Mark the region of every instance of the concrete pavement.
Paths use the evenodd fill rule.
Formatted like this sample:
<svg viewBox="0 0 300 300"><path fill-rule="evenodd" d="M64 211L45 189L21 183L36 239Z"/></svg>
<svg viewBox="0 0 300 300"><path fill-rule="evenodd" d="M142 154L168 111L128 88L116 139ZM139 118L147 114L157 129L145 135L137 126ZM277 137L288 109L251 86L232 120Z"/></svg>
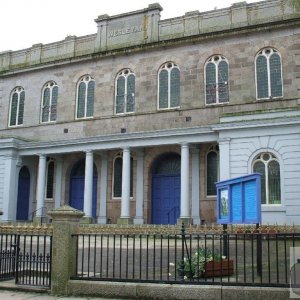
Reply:
<svg viewBox="0 0 300 300"><path fill-rule="evenodd" d="M36 292L22 291L4 290L0 290L0 299L3 300L11 300L9 299L16 300L55 300L59 299L60 300L72 300L70 299L77 300L86 300L90 299L97 300L113 300L115 299L110 299L94 297L77 297L53 296L46 293Z"/></svg>

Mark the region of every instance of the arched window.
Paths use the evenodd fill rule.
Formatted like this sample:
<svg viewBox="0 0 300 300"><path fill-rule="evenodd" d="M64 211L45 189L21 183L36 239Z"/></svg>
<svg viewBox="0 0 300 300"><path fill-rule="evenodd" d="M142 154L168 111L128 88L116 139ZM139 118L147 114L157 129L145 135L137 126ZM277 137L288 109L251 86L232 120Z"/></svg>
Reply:
<svg viewBox="0 0 300 300"><path fill-rule="evenodd" d="M274 98L283 96L282 75L281 57L277 50L270 48L265 48L258 53L256 59L256 79L257 99L263 99Z"/></svg>
<svg viewBox="0 0 300 300"><path fill-rule="evenodd" d="M113 164L113 196L114 198L118 198L122 197L122 165L123 163L122 152L120 152L115 156ZM131 156L130 161L130 197L133 197L133 159Z"/></svg>
<svg viewBox="0 0 300 300"><path fill-rule="evenodd" d="M42 94L41 116L41 121L42 123L47 122L52 122L56 121L57 113L57 106L58 88L57 84L53 81L48 81L50 82L46 83L43 89Z"/></svg>
<svg viewBox="0 0 300 300"><path fill-rule="evenodd" d="M207 164L206 163L207 169L207 196L214 196L218 193L216 191L216 187L215 183L218 181L219 175L219 149L218 145L214 145L209 148L206 158Z"/></svg>
<svg viewBox="0 0 300 300"><path fill-rule="evenodd" d="M205 89L206 104L211 104L224 103L229 102L229 68L227 59L221 55L215 55L208 59L205 65Z"/></svg>
<svg viewBox="0 0 300 300"><path fill-rule="evenodd" d="M135 106L135 75L131 70L127 69L120 71L116 79L116 84L115 109L115 113L117 114L121 114L134 112Z"/></svg>
<svg viewBox="0 0 300 300"><path fill-rule="evenodd" d="M46 175L47 173L46 180L46 198L49 199L53 199L54 185L54 172L55 164L54 159L48 157L47 160L47 168Z"/></svg>
<svg viewBox="0 0 300 300"><path fill-rule="evenodd" d="M79 81L77 88L77 100L76 117L77 119L84 118L93 117L94 109L94 98L95 82L93 78L89 75L84 75Z"/></svg>
<svg viewBox="0 0 300 300"><path fill-rule="evenodd" d="M180 71L177 65L172 62L168 62L161 67L158 74L158 109L164 109L175 108L180 106Z"/></svg>
<svg viewBox="0 0 300 300"><path fill-rule="evenodd" d="M276 157L270 153L266 152L260 154L256 156L253 162L253 172L261 173L261 204L280 204L281 202L280 174L280 166L278 161Z"/></svg>
<svg viewBox="0 0 300 300"><path fill-rule="evenodd" d="M23 123L24 110L25 94L24 88L20 87L16 87L12 92L11 95L10 107L9 126L15 126L22 125Z"/></svg>

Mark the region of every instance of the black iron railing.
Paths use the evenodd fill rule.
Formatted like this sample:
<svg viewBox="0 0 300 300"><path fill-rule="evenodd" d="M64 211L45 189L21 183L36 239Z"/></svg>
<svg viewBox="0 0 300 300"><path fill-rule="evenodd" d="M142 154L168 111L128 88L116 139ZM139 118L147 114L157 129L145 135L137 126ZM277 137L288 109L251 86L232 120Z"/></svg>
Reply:
<svg viewBox="0 0 300 300"><path fill-rule="evenodd" d="M186 234L183 226L181 233L175 234L118 233L107 234L103 233L95 234L77 234L73 236L77 242L77 258L76 275L72 279L106 280L125 281L178 283L193 284L253 285L260 286L289 286L290 280L290 247L300 247L300 233L265 233L261 232L241 233L229 233L225 232L217 233Z"/></svg>
<svg viewBox="0 0 300 300"><path fill-rule="evenodd" d="M23 285L28 285L50 287L51 281L51 251L52 236L44 235L36 235L28 234L24 235L18 234L6 234L0 233L0 280L15 279L16 284Z"/></svg>

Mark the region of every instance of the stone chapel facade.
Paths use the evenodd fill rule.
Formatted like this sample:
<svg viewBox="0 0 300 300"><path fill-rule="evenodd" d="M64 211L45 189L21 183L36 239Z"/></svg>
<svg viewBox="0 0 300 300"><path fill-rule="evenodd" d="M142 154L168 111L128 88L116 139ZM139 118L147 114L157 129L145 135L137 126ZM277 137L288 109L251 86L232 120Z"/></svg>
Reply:
<svg viewBox="0 0 300 300"><path fill-rule="evenodd" d="M160 4L151 4L145 9L114 16L102 15L96 19L97 33L81 37L67 36L65 40L46 45L36 44L25 50L0 52L0 208L3 212L1 221L30 220L34 217L42 217L48 210L66 203L83 211L88 219L98 223L175 224L179 219L198 224L216 222L216 193L215 182L256 172L262 173L262 223L300 224L300 109L299 89L300 77L300 13L288 1L272 0L249 4L240 1L228 8L205 12L193 11L176 18L160 20Z"/></svg>

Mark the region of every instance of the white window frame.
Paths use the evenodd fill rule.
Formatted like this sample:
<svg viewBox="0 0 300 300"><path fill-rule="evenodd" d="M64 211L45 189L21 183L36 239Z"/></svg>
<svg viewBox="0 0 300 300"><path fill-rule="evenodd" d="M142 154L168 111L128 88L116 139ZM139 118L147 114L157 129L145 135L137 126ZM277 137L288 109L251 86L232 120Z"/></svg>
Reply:
<svg viewBox="0 0 300 300"><path fill-rule="evenodd" d="M77 90L76 102L75 119L77 120L88 119L92 119L94 116L86 116L87 112L87 102L88 88L88 83L92 81L96 82L95 81L94 79L91 75L87 74L80 78L77 84L77 87L76 92ZM82 117L77 117L78 107L79 89L80 83L82 83L83 81L86 85L85 94L85 101L84 116ZM94 96L94 105L95 103L95 94ZM88 77L88 81L87 79ZM93 114L94 115L94 111Z"/></svg>
<svg viewBox="0 0 300 300"><path fill-rule="evenodd" d="M158 72L158 85L157 96L158 94L157 101L157 110L165 110L176 109L180 108L180 104L177 106L172 107L170 106L171 98L170 100L171 92L171 71L175 68L177 68L181 75L180 69L177 64L176 64L173 62L165 62L160 68ZM159 102L160 94L159 95L160 83L159 76L162 70L167 70L168 72L168 107L164 108L160 108L159 106ZM168 66L171 64L171 67Z"/></svg>
<svg viewBox="0 0 300 300"><path fill-rule="evenodd" d="M24 88L20 86L16 87L12 90L10 98L10 103L9 116L8 127L18 127L23 126L24 121L25 103L25 98L24 101L24 107L23 118L23 122L22 124L18 124L19 113L20 103L20 95L24 90L24 94L25 92ZM11 117L12 103L14 93L17 93L18 95L18 99L16 115L16 124L14 125L10 125L11 121ZM24 98L26 96L25 94Z"/></svg>
<svg viewBox="0 0 300 300"><path fill-rule="evenodd" d="M282 206L283 204L283 200L282 199L283 195L282 184L282 171L281 164L279 160L276 155L275 156L272 152L264 151L255 155L252 161L252 165L251 169L253 173L254 171L254 167L255 163L259 161L263 163L264 163L265 169L265 185L266 199L266 203L260 205L265 206ZM270 161L277 161L278 165L279 165L280 179L280 203L272 204L269 203L269 186L268 182L269 182L268 176L269 178L268 169L268 165ZM265 161L262 157L266 154L267 154L271 156L271 157L272 158L267 161Z"/></svg>
<svg viewBox="0 0 300 300"><path fill-rule="evenodd" d="M56 163L54 159L53 158L49 158L48 162L47 160L46 170L46 174L45 191L45 199L48 200L53 200L54 197L50 198L47 198L48 179L48 168L50 163L53 162L54 166L53 175L53 197L55 193L55 173Z"/></svg>
<svg viewBox="0 0 300 300"><path fill-rule="evenodd" d="M218 144L213 144L215 145L211 145L206 153L205 160L206 158L206 184L205 189L206 189L205 193L207 198L213 197L214 199L217 195L218 194L212 195L208 195L207 190L208 185L207 187L208 181L207 183L208 173L208 163L207 158L209 153L214 152L217 154L218 163L217 174L217 180L219 180L220 176L220 163L219 158L220 160L219 148Z"/></svg>
<svg viewBox="0 0 300 300"><path fill-rule="evenodd" d="M230 96L229 77L229 63L227 59L227 58L222 55L213 55L207 60L204 66L204 85L205 101L205 105L209 106L214 105L218 105L222 104L222 105L230 103L229 102ZM219 78L218 74L219 70L219 64L221 61L225 61L227 63L228 69L228 80L226 86L227 84L228 92L228 101L226 102L219 102L219 91L216 91L216 102L214 103L207 103L206 83L206 68L209 63L214 63L216 68L215 69L216 75L215 73L216 79L216 87L218 86L219 82ZM218 61L216 62L215 58L218 58Z"/></svg>
<svg viewBox="0 0 300 300"><path fill-rule="evenodd" d="M122 199L122 189L121 192L121 197L118 197L114 195L114 180L115 166L115 162L117 158L121 158L123 164L123 155L122 150L115 155L113 159L112 180L112 198L117 200L118 199ZM130 163L132 159L132 165L129 167L133 168L134 163L133 158L134 157L130 156ZM133 199L134 192L132 189L132 197L130 194L130 199ZM133 169L131 170L132 174L132 180L134 180L133 177ZM121 184L121 190L122 188L122 182L123 178L122 177ZM132 184L133 186L133 181Z"/></svg>
<svg viewBox="0 0 300 300"><path fill-rule="evenodd" d="M48 81L44 86L42 90L41 110L40 113L40 123L44 124L45 123L55 123L57 119L57 103L56 106L56 120L52 120L51 122L51 118L52 100L52 96L53 88L58 86L55 81ZM44 92L48 87L50 91L49 104L48 119L47 121L43 121L43 111L44 105L43 107L44 99Z"/></svg>
<svg viewBox="0 0 300 300"><path fill-rule="evenodd" d="M282 58L280 53L277 49L270 47L266 47L268 48L261 49L257 54L255 58L255 74L256 94L256 99L259 100L274 99L278 99L283 98L283 82L282 67ZM280 96L275 97L271 96L271 81L270 62L270 58L273 53L277 53L278 54L280 58L281 70L281 93L282 95ZM267 60L268 86L268 97L262 98L258 98L258 91L257 72L257 58L260 56L265 56ZM270 54L266 54L266 51L270 51L271 52Z"/></svg>
<svg viewBox="0 0 300 300"><path fill-rule="evenodd" d="M134 102L134 110L131 112L127 112L127 103L128 99L127 94L127 90L128 84L127 84L129 75L133 75L136 79L136 77L135 73L131 70L127 68L128 69L124 69L118 73L118 74L115 81L115 103L114 108L115 106L114 113L115 115L119 115L132 114L135 112L135 92L133 96ZM124 110L122 113L118 112L117 111L117 82L120 77L124 77L125 79L125 84L124 103Z"/></svg>

